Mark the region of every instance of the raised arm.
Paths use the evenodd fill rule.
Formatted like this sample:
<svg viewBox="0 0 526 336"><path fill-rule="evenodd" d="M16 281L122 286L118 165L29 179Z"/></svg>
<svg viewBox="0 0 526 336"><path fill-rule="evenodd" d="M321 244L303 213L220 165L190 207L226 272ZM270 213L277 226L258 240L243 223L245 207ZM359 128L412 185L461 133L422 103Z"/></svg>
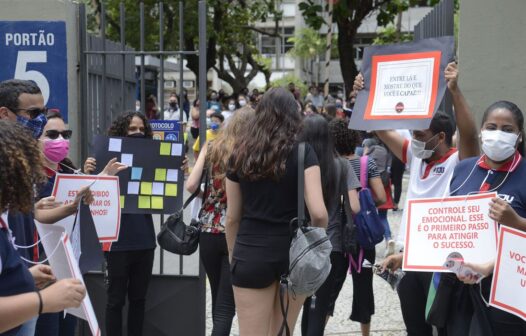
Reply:
<svg viewBox="0 0 526 336"><path fill-rule="evenodd" d="M448 88L452 96L453 103L457 127L458 127L458 137L457 141L460 160L466 158L480 155L480 148L478 138L478 133L474 117L458 85L458 74L459 76L458 65L454 62L448 64L444 73Z"/></svg>
<svg viewBox="0 0 526 336"><path fill-rule="evenodd" d="M199 188L201 181L201 177L204 169L208 147L206 143L204 147L199 154L198 158L186 183L186 190L191 193L195 192Z"/></svg>

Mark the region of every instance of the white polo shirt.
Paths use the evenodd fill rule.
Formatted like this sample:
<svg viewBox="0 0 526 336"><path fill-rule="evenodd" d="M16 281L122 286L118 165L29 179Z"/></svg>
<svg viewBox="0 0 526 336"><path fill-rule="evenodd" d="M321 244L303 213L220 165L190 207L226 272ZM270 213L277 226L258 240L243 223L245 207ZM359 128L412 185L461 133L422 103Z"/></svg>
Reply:
<svg viewBox="0 0 526 336"><path fill-rule="evenodd" d="M456 166L459 162L459 156L456 148L451 148L443 157L438 160L427 163L424 160L414 157L411 150L410 141L406 140L404 143L402 161L410 166L410 176L402 218L397 238L398 243L404 245L405 241L408 204L409 199L427 198L448 196L449 192L449 185Z"/></svg>

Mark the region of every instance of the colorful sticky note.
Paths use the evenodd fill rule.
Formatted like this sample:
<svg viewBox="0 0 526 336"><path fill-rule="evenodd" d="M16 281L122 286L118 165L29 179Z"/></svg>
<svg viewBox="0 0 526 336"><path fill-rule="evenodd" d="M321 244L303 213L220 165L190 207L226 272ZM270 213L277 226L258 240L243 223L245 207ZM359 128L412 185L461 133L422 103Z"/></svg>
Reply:
<svg viewBox="0 0 526 336"><path fill-rule="evenodd" d="M121 160L120 162L125 165L129 167L132 167L133 165L133 154L124 154L124 152L121 156Z"/></svg>
<svg viewBox="0 0 526 336"><path fill-rule="evenodd" d="M171 151L171 144L166 142L161 142L160 145L160 155L169 156Z"/></svg>
<svg viewBox="0 0 526 336"><path fill-rule="evenodd" d="M155 195L164 195L164 183L154 182L152 188L152 194Z"/></svg>
<svg viewBox="0 0 526 336"><path fill-rule="evenodd" d="M151 195L152 193L152 183L150 182L141 182L141 187L140 194L143 195Z"/></svg>
<svg viewBox="0 0 526 336"><path fill-rule="evenodd" d="M177 195L177 184L167 183L165 186L165 196L171 196L176 197Z"/></svg>
<svg viewBox="0 0 526 336"><path fill-rule="evenodd" d="M181 156L183 147L182 144L173 144L172 146L171 155L174 156Z"/></svg>
<svg viewBox="0 0 526 336"><path fill-rule="evenodd" d="M154 209L162 209L164 208L163 203L164 198L162 197L157 196L153 196L151 199L151 208Z"/></svg>
<svg viewBox="0 0 526 336"><path fill-rule="evenodd" d="M155 171L155 181L166 181L167 170L163 168L156 168Z"/></svg>
<svg viewBox="0 0 526 336"><path fill-rule="evenodd" d="M131 172L131 179L134 180L141 180L143 169L142 167L132 167Z"/></svg>
<svg viewBox="0 0 526 336"><path fill-rule="evenodd" d="M171 182L177 182L178 180L178 170L176 169L169 169L168 168L167 173L166 181Z"/></svg>
<svg viewBox="0 0 526 336"><path fill-rule="evenodd" d="M132 195L136 195L139 194L139 182L134 182L130 181L129 183L128 181L128 194Z"/></svg>
<svg viewBox="0 0 526 336"><path fill-rule="evenodd" d="M108 151L113 152L121 152L122 143L122 139L120 139L110 138L109 141Z"/></svg>
<svg viewBox="0 0 526 336"><path fill-rule="evenodd" d="M120 198L120 205L121 209L125 207L125 196L121 195Z"/></svg>
<svg viewBox="0 0 526 336"><path fill-rule="evenodd" d="M151 209L150 196L139 196L138 199L138 208L141 209Z"/></svg>

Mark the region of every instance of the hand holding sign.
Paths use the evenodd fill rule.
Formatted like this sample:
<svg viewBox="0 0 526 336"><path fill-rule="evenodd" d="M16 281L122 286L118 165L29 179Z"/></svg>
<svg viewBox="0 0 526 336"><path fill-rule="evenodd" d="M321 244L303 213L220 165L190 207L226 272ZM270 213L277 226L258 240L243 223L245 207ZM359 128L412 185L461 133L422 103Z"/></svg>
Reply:
<svg viewBox="0 0 526 336"><path fill-rule="evenodd" d="M53 285L41 291L43 307L43 313L53 313L62 311L68 308L78 308L86 295L86 288L80 280L71 278L69 279L64 279L59 281Z"/></svg>
<svg viewBox="0 0 526 336"><path fill-rule="evenodd" d="M491 198L489 213L489 217L497 222L513 227L515 223L516 223L520 220L518 215L515 211L510 205L509 203L503 200L498 197Z"/></svg>
<svg viewBox="0 0 526 336"><path fill-rule="evenodd" d="M29 270L34 280L35 284L35 286L39 289L45 288L48 284L53 282L57 280L56 279L53 274L50 266L43 264L39 264L29 268Z"/></svg>
<svg viewBox="0 0 526 336"><path fill-rule="evenodd" d="M117 158L114 158L109 161L103 170L99 175L104 176L114 176L118 174L120 172L128 168L128 166L120 162L117 162Z"/></svg>
<svg viewBox="0 0 526 336"><path fill-rule="evenodd" d="M456 62L452 62L447 65L447 66L444 72L444 74L447 84L448 89L453 92L457 90L458 88L458 66Z"/></svg>

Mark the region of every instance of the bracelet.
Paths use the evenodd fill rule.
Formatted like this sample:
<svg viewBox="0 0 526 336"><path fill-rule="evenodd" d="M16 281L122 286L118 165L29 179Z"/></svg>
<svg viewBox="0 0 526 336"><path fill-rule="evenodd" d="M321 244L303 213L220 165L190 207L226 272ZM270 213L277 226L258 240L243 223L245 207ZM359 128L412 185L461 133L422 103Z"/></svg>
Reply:
<svg viewBox="0 0 526 336"><path fill-rule="evenodd" d="M43 302L42 297L40 291L37 290L35 293L36 293L39 299L39 306L38 315L41 315L43 310Z"/></svg>

